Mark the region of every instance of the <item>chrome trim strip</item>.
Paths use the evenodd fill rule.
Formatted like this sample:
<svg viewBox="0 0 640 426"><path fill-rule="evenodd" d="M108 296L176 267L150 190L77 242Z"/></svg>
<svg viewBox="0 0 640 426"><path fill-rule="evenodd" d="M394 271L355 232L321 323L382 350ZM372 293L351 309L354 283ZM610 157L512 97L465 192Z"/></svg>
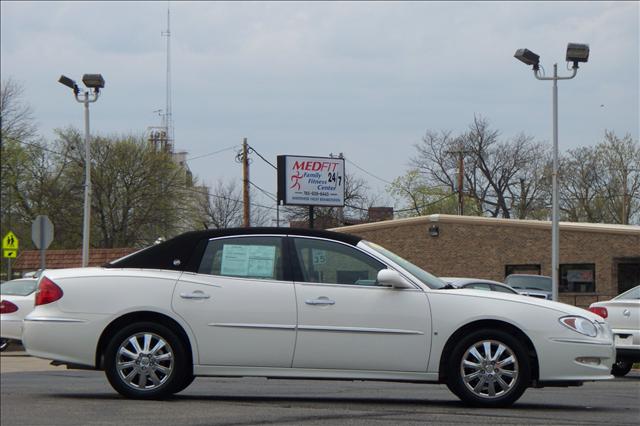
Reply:
<svg viewBox="0 0 640 426"><path fill-rule="evenodd" d="M603 346L613 346L611 342L594 341L588 340L579 339L563 338L550 338L549 340L556 342L563 343L570 343L585 344Z"/></svg>
<svg viewBox="0 0 640 426"><path fill-rule="evenodd" d="M359 327L349 327L327 326L298 326L298 330L309 331L318 331L341 332L366 333L385 334L415 335L424 335L424 333L420 331L411 330L395 329L377 328Z"/></svg>
<svg viewBox="0 0 640 426"><path fill-rule="evenodd" d="M68 318L45 317L44 317L32 317L28 318L25 318L24 321L31 322L49 322L70 323L85 323L89 321L85 320L76 319Z"/></svg>
<svg viewBox="0 0 640 426"><path fill-rule="evenodd" d="M293 330L297 329L295 325L266 324L243 323L209 323L208 326L224 327L239 328L262 329L274 329Z"/></svg>

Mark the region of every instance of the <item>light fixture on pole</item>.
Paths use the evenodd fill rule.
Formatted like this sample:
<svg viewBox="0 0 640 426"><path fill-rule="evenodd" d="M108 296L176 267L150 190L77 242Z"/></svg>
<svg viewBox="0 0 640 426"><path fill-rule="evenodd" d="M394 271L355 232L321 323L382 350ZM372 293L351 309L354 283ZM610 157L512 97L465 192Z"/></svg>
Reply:
<svg viewBox="0 0 640 426"><path fill-rule="evenodd" d="M82 259L82 267L88 266L89 258L90 217L91 193L90 152L89 103L96 102L99 96L100 89L104 88L105 83L101 74L84 74L82 80L87 89L81 94L78 86L75 81L63 75L57 80L62 84L72 89L77 102L84 104L85 132L84 145L85 143L85 174L84 197L83 234Z"/></svg>
<svg viewBox="0 0 640 426"><path fill-rule="evenodd" d="M569 43L567 47L566 56L566 61L573 63L571 75L562 77L558 76L557 69L557 62L554 66L554 72L553 77L547 77L540 72L539 59L538 55L527 49L518 49L513 57L528 65L532 66L535 78L539 80L553 80L553 157L552 180L552 300L558 300L559 266L559 214L558 191L557 174L558 176L558 96L557 81L571 79L576 76L579 62L587 62L589 55L589 48L588 44Z"/></svg>

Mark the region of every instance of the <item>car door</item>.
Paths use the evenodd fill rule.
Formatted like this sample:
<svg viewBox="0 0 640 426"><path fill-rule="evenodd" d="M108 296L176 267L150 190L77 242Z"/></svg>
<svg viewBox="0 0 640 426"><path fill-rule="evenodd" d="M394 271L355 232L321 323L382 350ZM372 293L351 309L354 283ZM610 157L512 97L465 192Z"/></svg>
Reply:
<svg viewBox="0 0 640 426"><path fill-rule="evenodd" d="M292 254L297 260L294 270L298 318L298 331L293 364L295 368L373 370L382 371L426 371L429 355L431 327L428 303L425 293L419 289L396 289L379 285L376 279L378 271L387 266L352 245L332 241L312 238L292 237Z"/></svg>
<svg viewBox="0 0 640 426"><path fill-rule="evenodd" d="M173 308L191 327L197 339L199 364L204 365L266 367L291 367L295 339L296 315L296 304L293 284L284 265L283 236L244 236L212 239L208 243L197 273L183 273L178 281L173 297Z"/></svg>

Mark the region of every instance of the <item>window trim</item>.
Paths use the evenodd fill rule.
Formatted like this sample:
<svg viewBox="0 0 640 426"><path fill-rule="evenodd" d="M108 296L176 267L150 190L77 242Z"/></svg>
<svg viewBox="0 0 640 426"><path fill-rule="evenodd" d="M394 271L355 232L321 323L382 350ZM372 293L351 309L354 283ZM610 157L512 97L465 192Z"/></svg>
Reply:
<svg viewBox="0 0 640 426"><path fill-rule="evenodd" d="M287 236L283 234L245 234L241 235L229 235L205 239L206 242L198 258L195 274L217 277L232 278L242 280L281 282L293 282L293 276L291 264L288 260L289 250L287 246ZM282 279L272 278L274 279L251 277L232 276L219 274L206 274L198 272L200 264L201 264L208 245L213 241L219 241L231 239L256 238L277 238L281 241L282 263L282 267L283 275Z"/></svg>

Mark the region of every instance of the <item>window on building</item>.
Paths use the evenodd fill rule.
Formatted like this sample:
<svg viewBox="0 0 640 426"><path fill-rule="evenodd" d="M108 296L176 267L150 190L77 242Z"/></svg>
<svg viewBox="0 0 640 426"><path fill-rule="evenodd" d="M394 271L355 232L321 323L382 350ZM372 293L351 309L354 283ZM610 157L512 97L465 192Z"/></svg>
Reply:
<svg viewBox="0 0 640 426"><path fill-rule="evenodd" d="M541 271L541 264L517 264L515 265L505 265L505 277L514 274L523 274L540 275Z"/></svg>
<svg viewBox="0 0 640 426"><path fill-rule="evenodd" d="M589 292L595 292L595 264L560 264L560 273L559 292L576 292L580 293Z"/></svg>

